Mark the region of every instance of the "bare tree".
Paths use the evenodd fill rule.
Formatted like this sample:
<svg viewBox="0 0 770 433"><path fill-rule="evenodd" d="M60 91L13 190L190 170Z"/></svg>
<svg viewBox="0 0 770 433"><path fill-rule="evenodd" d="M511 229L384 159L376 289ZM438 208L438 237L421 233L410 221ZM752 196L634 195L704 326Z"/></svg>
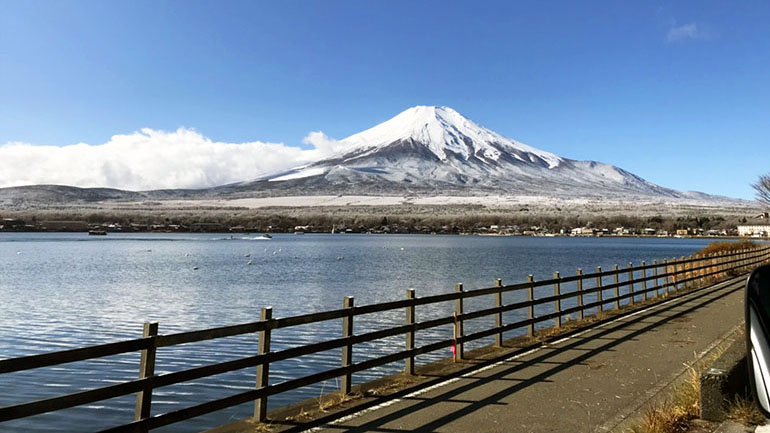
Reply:
<svg viewBox="0 0 770 433"><path fill-rule="evenodd" d="M763 204L770 205L770 174L766 174L764 175L760 175L756 183L752 184L752 186L756 191L757 200Z"/></svg>

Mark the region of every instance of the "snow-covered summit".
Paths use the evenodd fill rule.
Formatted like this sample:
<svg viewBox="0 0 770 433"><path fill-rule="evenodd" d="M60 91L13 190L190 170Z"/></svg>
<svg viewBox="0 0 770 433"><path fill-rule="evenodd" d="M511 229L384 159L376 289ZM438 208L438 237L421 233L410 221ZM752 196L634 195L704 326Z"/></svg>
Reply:
<svg viewBox="0 0 770 433"><path fill-rule="evenodd" d="M435 195L458 194L462 195L491 194L602 199L611 197L630 201L634 197L678 199L687 198L686 194L656 185L620 168L599 162L571 160L527 145L494 132L470 120L449 107L417 106L407 109L390 119L371 128L343 139L339 152L332 156L295 169L267 176L255 181L260 189L295 193L380 195L385 194L430 194Z"/></svg>
<svg viewBox="0 0 770 433"><path fill-rule="evenodd" d="M507 151L523 162L527 156L540 158L551 168L558 166L563 161L559 156L535 148L503 136L484 127L463 116L452 108L431 106L416 106L403 111L392 118L369 129L351 136L341 141L345 153L355 150L376 150L396 142L410 139L425 146L442 161L446 161L451 154L467 161L473 156L491 161L498 161L502 153Z"/></svg>

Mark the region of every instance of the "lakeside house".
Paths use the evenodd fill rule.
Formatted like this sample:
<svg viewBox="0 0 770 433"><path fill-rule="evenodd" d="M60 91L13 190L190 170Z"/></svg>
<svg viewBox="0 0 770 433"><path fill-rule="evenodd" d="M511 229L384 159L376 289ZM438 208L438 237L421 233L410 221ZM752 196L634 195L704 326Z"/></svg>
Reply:
<svg viewBox="0 0 770 433"><path fill-rule="evenodd" d="M573 228L571 231L571 236L592 236L596 235L599 230L594 228L584 227L579 227L577 228Z"/></svg>
<svg viewBox="0 0 770 433"><path fill-rule="evenodd" d="M760 237L770 237L770 213L765 212L737 226L738 236Z"/></svg>

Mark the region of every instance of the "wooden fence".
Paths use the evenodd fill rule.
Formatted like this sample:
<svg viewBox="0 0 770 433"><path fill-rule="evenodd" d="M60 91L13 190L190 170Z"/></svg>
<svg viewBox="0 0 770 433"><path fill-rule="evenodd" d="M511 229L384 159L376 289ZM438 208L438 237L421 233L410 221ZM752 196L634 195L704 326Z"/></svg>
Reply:
<svg viewBox="0 0 770 433"><path fill-rule="evenodd" d="M341 392L350 393L353 374L395 362L405 361L405 373L414 374L416 356L455 346L458 358L464 357L464 343L494 336L496 345L503 345L503 333L518 330L534 336L536 324L551 323L556 327L562 326L563 318L574 315L579 319L629 303L667 296L688 287L744 272L770 259L770 247L723 254L668 260L624 268L584 273L580 270L573 276L561 276L558 272L549 280L535 281L530 274L525 283L505 285L497 279L494 287L465 291L460 283L452 293L417 298L414 290L407 290L405 299L355 307L353 297L344 298L344 308L283 318L272 318L272 307L262 308L260 321L224 327L159 336L157 323L146 323L141 338L57 352L0 360L0 374L22 371L140 351L140 369L138 379L103 387L0 408L0 422L12 420L97 402L136 393L135 421L109 429L104 432L144 432L247 402L255 402L254 417L261 421L266 419L268 397L331 379L341 378ZM256 367L256 385L254 389L170 412L152 415L152 395L154 389L238 370ZM246 334L258 333L258 354L237 359L155 376L156 352L160 348ZM325 351L342 348L340 367L269 385L268 381L271 363ZM271 331L330 320L342 320L342 334L339 338L271 352ZM352 363L352 355L356 345L399 335L405 336L404 350L358 363ZM355 335L353 331L354 319L360 315L403 309L406 322L402 325ZM419 322L415 319L417 306L454 301L454 315ZM454 325L456 336L417 347L416 332L446 325ZM463 334L463 322L489 316L494 317L494 327L469 334ZM464 300L479 297L493 297L494 307L465 312ZM526 291L527 301L503 304L503 293ZM527 319L505 324L503 312L525 311ZM553 287L553 296L535 296L537 287ZM563 293L562 288L566 283L574 283L575 290ZM565 299L576 306L561 308ZM609 291L613 296L602 296Z"/></svg>

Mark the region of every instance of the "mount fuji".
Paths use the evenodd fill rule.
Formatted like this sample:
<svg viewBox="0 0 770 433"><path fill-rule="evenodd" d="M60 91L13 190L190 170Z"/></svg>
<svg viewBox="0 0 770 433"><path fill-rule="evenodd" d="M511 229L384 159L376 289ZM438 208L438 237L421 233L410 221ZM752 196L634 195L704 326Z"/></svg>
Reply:
<svg viewBox="0 0 770 433"><path fill-rule="evenodd" d="M747 204L741 200L695 192L682 192L659 186L620 168L599 162L572 160L525 144L503 136L476 123L449 107L417 106L404 111L387 121L335 143L336 152L329 157L286 171L264 175L253 180L203 189L173 189L136 192L102 188L81 188L58 185L37 185L20 187L0 188L0 203L66 203L112 201L177 200L345 196L432 198L467 197L539 198L559 201L572 200L611 200L628 204L634 202L716 205Z"/></svg>
<svg viewBox="0 0 770 433"><path fill-rule="evenodd" d="M337 142L339 150L334 156L284 172L277 173L238 186L249 189L292 194L408 194L460 195L491 194L526 196L605 198L628 198L632 196L654 198L709 199L707 194L689 192L685 193L656 185L620 168L599 162L571 160L503 136L475 123L449 107L416 106L402 112L389 120Z"/></svg>

